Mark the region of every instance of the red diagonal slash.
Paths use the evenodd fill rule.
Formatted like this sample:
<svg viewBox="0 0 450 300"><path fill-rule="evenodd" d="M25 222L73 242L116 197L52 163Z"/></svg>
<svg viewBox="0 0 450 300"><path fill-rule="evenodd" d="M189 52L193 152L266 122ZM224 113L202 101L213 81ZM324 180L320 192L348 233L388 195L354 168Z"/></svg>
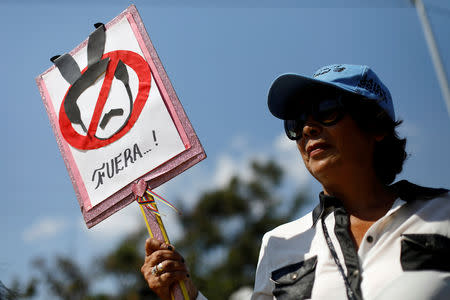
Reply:
<svg viewBox="0 0 450 300"><path fill-rule="evenodd" d="M97 130L99 121L104 107L108 98L114 76L114 73L118 63L118 59L111 59L106 70L105 76L96 104L95 108L88 131L87 135L94 136Z"/></svg>
<svg viewBox="0 0 450 300"><path fill-rule="evenodd" d="M97 100L95 104L94 112L86 135L80 135L73 127L65 112L64 107L65 96L60 108L59 117L59 122L62 135L70 145L78 149L89 150L100 148L110 144L122 137L131 129L139 117L148 98L151 84L151 71L148 64L143 57L133 51L119 50L110 52L106 53L101 57L104 59L109 57L110 61L106 71L104 80ZM134 100L133 109L127 124L119 131L108 139L100 139L95 136L98 126L100 118L109 95L113 78L119 60L131 68L136 72L139 81L138 92ZM87 66L81 73L83 74L87 70ZM66 93L70 90L71 86Z"/></svg>

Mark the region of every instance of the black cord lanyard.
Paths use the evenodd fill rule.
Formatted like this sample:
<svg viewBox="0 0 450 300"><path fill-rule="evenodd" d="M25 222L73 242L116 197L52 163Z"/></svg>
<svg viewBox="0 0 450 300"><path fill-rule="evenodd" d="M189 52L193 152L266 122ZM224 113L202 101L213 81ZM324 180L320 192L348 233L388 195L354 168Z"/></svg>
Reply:
<svg viewBox="0 0 450 300"><path fill-rule="evenodd" d="M351 287L347 277L344 272L343 268L338 257L335 249L328 232L327 227L326 227L324 218L321 218L322 222L322 226L326 241L329 249L337 266L342 277L344 281L346 288L347 298L350 300L361 300L361 299L357 293L355 293Z"/></svg>

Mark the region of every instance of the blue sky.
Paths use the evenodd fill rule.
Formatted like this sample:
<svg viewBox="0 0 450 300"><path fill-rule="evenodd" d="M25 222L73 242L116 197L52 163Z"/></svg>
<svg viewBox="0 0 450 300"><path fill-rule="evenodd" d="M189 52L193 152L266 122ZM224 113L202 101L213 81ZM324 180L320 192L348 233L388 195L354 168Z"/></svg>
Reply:
<svg viewBox="0 0 450 300"><path fill-rule="evenodd" d="M320 188L305 171L294 144L283 137L282 122L269 115L266 97L271 82L280 74L291 72L310 75L321 66L334 63L365 64L371 66L391 91L397 116L404 120L399 132L408 138L407 150L410 155L400 177L424 185L450 188L450 121L416 11L407 1L341 1L339 6L330 1L284 1L228 1L226 5L197 0L188 6L176 1L134 1L170 79L208 155L207 159L156 190L169 199L175 199L191 205L199 192L222 185L233 174L249 176L248 159L274 159L281 164L288 174L287 192L302 189L311 194L312 204ZM138 208L132 205L89 230L85 228L74 191L59 151L34 79L52 65L48 58L71 50L88 36L96 22L107 22L126 8L130 1L113 1L41 2L8 1L0 3L0 23L2 30L2 70L0 77L3 94L1 126L4 130L2 146L0 150L2 171L0 180L3 193L0 223L3 240L0 252L0 279L8 286L15 275L26 279L30 274L30 260L37 256L51 257L57 254L70 255L86 266L96 256L109 249L122 237L142 224ZM425 0L448 77L450 72L450 5L445 1ZM170 234L174 239L181 234L174 215L168 211L167 225Z"/></svg>

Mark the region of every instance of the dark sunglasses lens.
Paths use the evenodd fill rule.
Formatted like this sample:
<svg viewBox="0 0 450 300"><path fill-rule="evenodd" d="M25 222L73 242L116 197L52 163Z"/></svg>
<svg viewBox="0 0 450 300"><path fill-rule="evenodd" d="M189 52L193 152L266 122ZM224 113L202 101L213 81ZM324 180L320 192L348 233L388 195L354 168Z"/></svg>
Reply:
<svg viewBox="0 0 450 300"><path fill-rule="evenodd" d="M324 125L332 125L339 121L342 116L342 111L338 109L330 109L332 110L328 110L319 112L318 113L316 117L317 121Z"/></svg>
<svg viewBox="0 0 450 300"><path fill-rule="evenodd" d="M330 126L335 124L342 118L343 114L343 109L342 105L339 100L335 99L331 99L329 100L324 100L318 103L317 107L314 110L314 119L326 126Z"/></svg>
<svg viewBox="0 0 450 300"><path fill-rule="evenodd" d="M289 139L293 140L297 140L301 138L303 129L305 122L301 120L285 120L284 123L285 127L285 131Z"/></svg>
<svg viewBox="0 0 450 300"><path fill-rule="evenodd" d="M312 103L312 105L305 108L303 112L299 118L295 120L285 120L284 123L285 131L289 139L294 140L298 140L302 137L303 133L303 129L309 116L312 116L313 120L318 122L325 126L331 126L335 124L340 121L344 114L343 107L339 99L328 99L318 102Z"/></svg>

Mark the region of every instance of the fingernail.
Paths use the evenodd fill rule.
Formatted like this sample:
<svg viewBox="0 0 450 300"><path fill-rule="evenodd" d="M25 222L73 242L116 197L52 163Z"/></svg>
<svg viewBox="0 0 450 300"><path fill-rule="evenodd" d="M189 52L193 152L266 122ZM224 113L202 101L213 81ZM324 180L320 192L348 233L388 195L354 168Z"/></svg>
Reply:
<svg viewBox="0 0 450 300"><path fill-rule="evenodd" d="M172 252L173 248L173 247L169 245L168 248L168 250L171 250Z"/></svg>

